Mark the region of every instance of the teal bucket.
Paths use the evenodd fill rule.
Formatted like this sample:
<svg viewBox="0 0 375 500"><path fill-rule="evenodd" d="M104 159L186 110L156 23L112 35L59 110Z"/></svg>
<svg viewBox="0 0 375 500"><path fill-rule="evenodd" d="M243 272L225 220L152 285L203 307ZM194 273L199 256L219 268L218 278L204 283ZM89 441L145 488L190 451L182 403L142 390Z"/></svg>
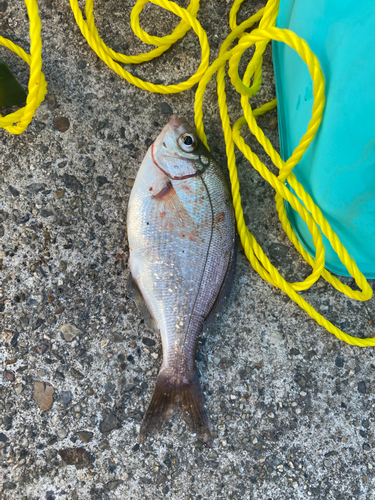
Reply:
<svg viewBox="0 0 375 500"><path fill-rule="evenodd" d="M326 104L321 125L316 136L300 162L295 167L293 172L320 209L366 278L375 278L375 65L372 60L375 43L375 3L369 0L358 0L354 3L348 0L281 0L277 26L291 30L306 41L319 60L326 80ZM294 50L279 42L272 42L277 94L281 153L284 160L288 159L306 131L311 116L313 99L312 82L307 67ZM286 203L287 214L294 230L306 250L314 256L315 250L310 232L301 217ZM326 268L339 275L350 276L327 239L323 236L326 252Z"/></svg>

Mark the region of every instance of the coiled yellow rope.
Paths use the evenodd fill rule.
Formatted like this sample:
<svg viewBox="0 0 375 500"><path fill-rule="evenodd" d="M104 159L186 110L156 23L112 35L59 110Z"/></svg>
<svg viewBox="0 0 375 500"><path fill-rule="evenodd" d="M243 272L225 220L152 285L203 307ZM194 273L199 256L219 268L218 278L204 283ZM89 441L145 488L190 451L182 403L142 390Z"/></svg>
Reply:
<svg viewBox="0 0 375 500"><path fill-rule="evenodd" d="M30 37L31 43L29 56L23 49L12 42L0 36L0 45L4 46L14 52L26 62L30 67L30 75L28 87L28 94L25 107L3 117L0 114L0 128L4 128L13 134L20 134L27 128L41 102L42 102L47 91L47 86L45 78L42 72L42 60L41 55L42 45L40 33L41 31L41 24L38 12L38 6L36 0L25 0L30 21Z"/></svg>
<svg viewBox="0 0 375 500"><path fill-rule="evenodd" d="M96 28L93 12L93 0L86 0L85 12L86 22L76 0L70 0L75 19L88 43L102 60L120 76L142 89L163 94L181 92L199 83L195 96L195 119L197 132L203 142L208 146L203 124L203 97L207 84L216 72L218 101L224 134L238 231L245 253L254 268L262 278L283 291L321 325L340 339L350 344L360 346L375 346L375 338L361 339L348 335L336 327L316 311L297 292L311 287L321 276L348 297L363 301L372 298L372 289L316 205L292 172L293 168L300 160L314 137L321 122L325 100L324 89L324 77L317 59L306 43L292 32L275 27L280 0L271 0L253 16L238 26L236 20L238 11L244 0L235 0L231 9L229 21L232 30L221 46L218 58L209 66L209 47L206 34L196 18L199 7L199 0L192 0L186 10L167 0L137 0L131 14L131 26L135 34L144 42L158 47L147 53L135 56L129 56L118 53L107 47L100 37ZM262 55L270 40L284 42L297 51L308 67L313 83L314 102L311 119L306 132L290 158L284 162L256 123L256 117L276 107L276 99L252 111L249 98L258 92L262 76ZM312 267L312 273L302 282L288 283L272 265L246 226L243 215L234 151L235 144L260 174L276 191L276 206L283 228L298 251ZM201 45L201 61L196 73L186 81L175 85L156 85L137 78L119 64L138 64L152 59L160 55L185 34L191 27L197 35ZM149 36L139 25L139 15L148 1L178 15L182 20L170 35L163 37ZM325 235L361 291L354 291L324 269L325 253L321 232ZM315 260L305 251L292 229L285 212L284 199L301 215L310 230L316 250ZM224 81L227 61L232 83L240 95L244 114L231 128L227 105ZM280 172L278 177L268 170L241 137L240 130L246 123ZM243 53L255 44L255 50L242 81L238 74L238 66ZM259 20L259 28L249 33L245 32ZM297 195L292 194L285 183L286 179ZM35 1L25 0L27 4L34 5ZM237 45L230 47L238 39Z"/></svg>
<svg viewBox="0 0 375 500"><path fill-rule="evenodd" d="M183 20L175 29L172 34L164 37L158 37L150 36L141 29L139 23L139 15L148 0L138 0L132 11L131 18L131 26L139 38L146 43L158 46L158 48L150 52L136 56L127 56L114 52L106 46L99 36L94 22L93 9L93 0L87 0L85 11L87 22L85 22L77 0L69 0L78 26L91 47L104 62L120 76L142 89L161 94L178 93L195 85L203 76L208 66L209 60L209 47L206 34L195 17L199 7L199 1L192 0L189 6L186 10L167 0L149 0L152 2L174 13ZM191 26L198 36L202 49L201 63L195 75L187 80L176 85L159 85L144 81L134 76L123 68L118 62L129 64L134 63L136 64L151 60L167 50L171 45L184 36Z"/></svg>

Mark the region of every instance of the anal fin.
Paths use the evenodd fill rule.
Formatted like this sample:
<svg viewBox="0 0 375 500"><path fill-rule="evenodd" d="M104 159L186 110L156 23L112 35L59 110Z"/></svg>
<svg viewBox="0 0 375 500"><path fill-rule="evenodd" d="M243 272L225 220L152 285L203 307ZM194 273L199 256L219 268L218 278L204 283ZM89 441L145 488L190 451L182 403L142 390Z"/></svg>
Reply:
<svg viewBox="0 0 375 500"><path fill-rule="evenodd" d="M236 264L237 256L238 238L236 233L235 238L236 238L234 247L231 256L229 260L228 266L221 288L216 300L212 307L212 308L203 325L203 331L212 326L215 321L217 315L225 306L229 297L232 287L234 279Z"/></svg>
<svg viewBox="0 0 375 500"><path fill-rule="evenodd" d="M158 334L159 330L157 323L151 314L148 308L141 292L136 282L131 273L129 273L127 284L127 288L128 296L134 301L143 317L146 327Z"/></svg>

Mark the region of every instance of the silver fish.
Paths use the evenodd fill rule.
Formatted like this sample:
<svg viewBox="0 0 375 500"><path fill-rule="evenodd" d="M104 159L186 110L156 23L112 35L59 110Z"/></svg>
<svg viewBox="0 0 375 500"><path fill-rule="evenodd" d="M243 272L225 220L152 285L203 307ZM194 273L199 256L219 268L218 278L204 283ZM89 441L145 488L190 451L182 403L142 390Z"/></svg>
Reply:
<svg viewBox="0 0 375 500"><path fill-rule="evenodd" d="M152 399L142 422L139 439L140 443L160 429L176 408L180 408L188 427L209 446L212 440L211 427L204 404L204 399L195 367L195 357L198 339L203 327L210 323L228 298L233 280L237 245L234 213L230 191L222 172L186 120L174 114L145 156L136 178L129 201L127 227L130 253L128 290L144 313L145 321L161 334L163 347L163 360Z"/></svg>

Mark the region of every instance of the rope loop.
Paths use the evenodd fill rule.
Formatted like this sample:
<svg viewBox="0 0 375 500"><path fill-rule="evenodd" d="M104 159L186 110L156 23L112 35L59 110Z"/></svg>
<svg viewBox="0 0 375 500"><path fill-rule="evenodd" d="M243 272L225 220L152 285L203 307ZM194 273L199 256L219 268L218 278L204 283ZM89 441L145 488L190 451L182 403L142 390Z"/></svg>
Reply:
<svg viewBox="0 0 375 500"><path fill-rule="evenodd" d="M180 39L191 29L191 25L183 20L179 24L170 35L162 37L151 36L144 31L140 26L139 16L144 6L152 0L137 0L137 1L131 12L131 27L136 35L146 44L160 46L165 45L169 48L174 43ZM190 13L191 16L195 18L199 9L199 0L192 0L186 10Z"/></svg>
<svg viewBox="0 0 375 500"><path fill-rule="evenodd" d="M0 128L3 128L13 134L21 134L31 122L36 110L44 99L47 89L47 84L44 75L41 70L42 68L42 60L41 56L42 44L40 32L41 32L41 24L38 12L38 6L36 0L25 0L30 24L30 37L31 43L29 56L22 48L10 41L0 36L0 45L6 47L15 53L30 66L30 74L28 86L28 94L25 106L14 112L3 117L0 114Z"/></svg>
<svg viewBox="0 0 375 500"><path fill-rule="evenodd" d="M166 0L138 0L133 8L131 16L131 25L139 38L149 44L158 45L157 49L137 56L128 56L118 53L107 47L99 35L94 21L93 10L93 0L87 0L85 10L87 21L84 20L77 0L70 0L72 10L83 35L96 53L112 70L132 84L144 90L163 94L178 93L194 86L204 75L209 63L210 52L206 33L195 17L199 8L199 0L192 0L187 10L183 9L174 2ZM201 61L196 73L187 80L176 85L164 85L151 83L134 76L122 67L119 63L129 64L149 61L166 51L171 45L183 36L191 27L198 36L201 47ZM164 37L152 37L139 27L139 15L145 5L150 2L173 13L183 20L171 34Z"/></svg>

